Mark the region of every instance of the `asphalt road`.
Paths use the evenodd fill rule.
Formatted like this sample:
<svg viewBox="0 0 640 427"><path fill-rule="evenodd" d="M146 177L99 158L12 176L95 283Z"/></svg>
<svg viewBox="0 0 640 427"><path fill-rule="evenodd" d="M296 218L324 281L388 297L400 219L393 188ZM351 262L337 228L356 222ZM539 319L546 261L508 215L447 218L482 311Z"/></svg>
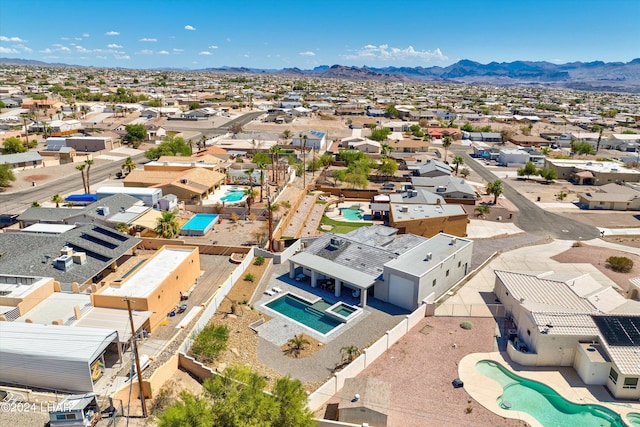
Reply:
<svg viewBox="0 0 640 427"><path fill-rule="evenodd" d="M33 201L49 201L54 194L64 194L82 190L82 179L80 173L73 173L72 175L34 187L31 187L20 191L8 193L0 193L0 212L5 213L21 213L31 205ZM115 176L121 169L122 162L114 162L91 166L91 175L92 191L95 192L94 184ZM132 157L136 163L141 164L148 161L143 153Z"/></svg>
<svg viewBox="0 0 640 427"><path fill-rule="evenodd" d="M504 187L504 196L518 208L519 212L514 224L526 232L544 237L549 236L556 239L565 240L589 240L600 237L600 232L596 227L582 223L567 217L546 211L520 194L506 181L502 180ZM465 166L470 168L486 181L493 181L500 178L480 164L468 154L466 147L451 149L449 150L463 157L465 161Z"/></svg>

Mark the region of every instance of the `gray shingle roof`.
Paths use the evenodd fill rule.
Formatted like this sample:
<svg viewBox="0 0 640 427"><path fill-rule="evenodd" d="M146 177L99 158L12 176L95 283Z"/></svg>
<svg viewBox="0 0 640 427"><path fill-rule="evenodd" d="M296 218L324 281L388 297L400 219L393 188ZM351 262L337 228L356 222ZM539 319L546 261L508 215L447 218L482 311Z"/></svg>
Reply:
<svg viewBox="0 0 640 427"><path fill-rule="evenodd" d="M0 274L28 275L46 277L52 277L64 284L69 284L74 282L83 283L91 279L139 243L139 239L96 224L87 224L57 235L29 233L0 233ZM76 252L85 252L87 256L87 262L83 265L75 264L67 271L58 270L54 266L54 260L60 256L60 250L65 246L69 246Z"/></svg>

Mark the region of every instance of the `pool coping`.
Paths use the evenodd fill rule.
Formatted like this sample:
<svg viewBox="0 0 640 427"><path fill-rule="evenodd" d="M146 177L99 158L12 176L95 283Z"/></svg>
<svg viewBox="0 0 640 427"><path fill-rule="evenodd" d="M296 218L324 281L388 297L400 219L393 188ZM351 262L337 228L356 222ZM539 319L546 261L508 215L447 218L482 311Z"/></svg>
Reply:
<svg viewBox="0 0 640 427"><path fill-rule="evenodd" d="M287 295L291 295L296 298L303 300L309 303L314 304L323 298L318 296L314 298L306 298L287 290L272 297L260 304L260 310L272 316L289 321L301 327L306 331L310 332L309 335L317 339L321 336L321 341L329 340L329 337L333 334L346 327L347 323L337 319L333 319L341 323L326 333L319 332L311 327L304 324L269 307L266 305L272 302Z"/></svg>
<svg viewBox="0 0 640 427"><path fill-rule="evenodd" d="M465 389L470 396L485 408L502 417L521 420L526 422L533 427L545 427L530 414L519 411L502 409L497 403L498 397L503 394L503 387L496 381L482 374L476 369L476 365L479 361L488 360L501 364L507 370L520 377L542 383L550 387L563 398L573 403L581 405L586 404L599 405L619 414L627 426L632 426L626 417L630 413L640 412L640 404L626 402L616 403L604 402L598 399L594 394L589 391L589 387L605 387L603 386L591 386L575 387L571 386L560 372L552 367L535 367L539 370L528 370L523 366L523 370L516 370L512 367L512 363L499 352L491 353L474 353L467 355L460 360L458 367L459 378L463 381ZM561 367L560 369L574 369L571 367Z"/></svg>

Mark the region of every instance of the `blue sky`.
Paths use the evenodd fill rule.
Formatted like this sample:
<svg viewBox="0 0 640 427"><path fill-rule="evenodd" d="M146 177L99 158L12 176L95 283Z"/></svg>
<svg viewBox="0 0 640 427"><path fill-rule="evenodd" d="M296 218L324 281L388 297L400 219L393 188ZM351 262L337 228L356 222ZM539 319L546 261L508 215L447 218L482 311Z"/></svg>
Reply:
<svg viewBox="0 0 640 427"><path fill-rule="evenodd" d="M560 62L604 60L627 62L640 56L640 0L404 0L389 1L333 0L160 0L150 1L128 0L0 0L0 56L106 67L143 68L171 67L192 69L227 66L273 69L292 67L307 69L320 65L391 66L447 66L461 59L471 59L482 63L521 60Z"/></svg>

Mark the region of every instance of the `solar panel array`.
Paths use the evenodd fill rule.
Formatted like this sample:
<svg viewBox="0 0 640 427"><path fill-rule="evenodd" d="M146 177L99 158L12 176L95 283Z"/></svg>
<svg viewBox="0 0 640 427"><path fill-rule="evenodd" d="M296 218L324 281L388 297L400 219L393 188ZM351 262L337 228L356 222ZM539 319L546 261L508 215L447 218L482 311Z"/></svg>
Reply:
<svg viewBox="0 0 640 427"><path fill-rule="evenodd" d="M615 315L603 316L594 316L592 317L602 335L608 344L612 346L640 346L640 316L619 316Z"/></svg>

